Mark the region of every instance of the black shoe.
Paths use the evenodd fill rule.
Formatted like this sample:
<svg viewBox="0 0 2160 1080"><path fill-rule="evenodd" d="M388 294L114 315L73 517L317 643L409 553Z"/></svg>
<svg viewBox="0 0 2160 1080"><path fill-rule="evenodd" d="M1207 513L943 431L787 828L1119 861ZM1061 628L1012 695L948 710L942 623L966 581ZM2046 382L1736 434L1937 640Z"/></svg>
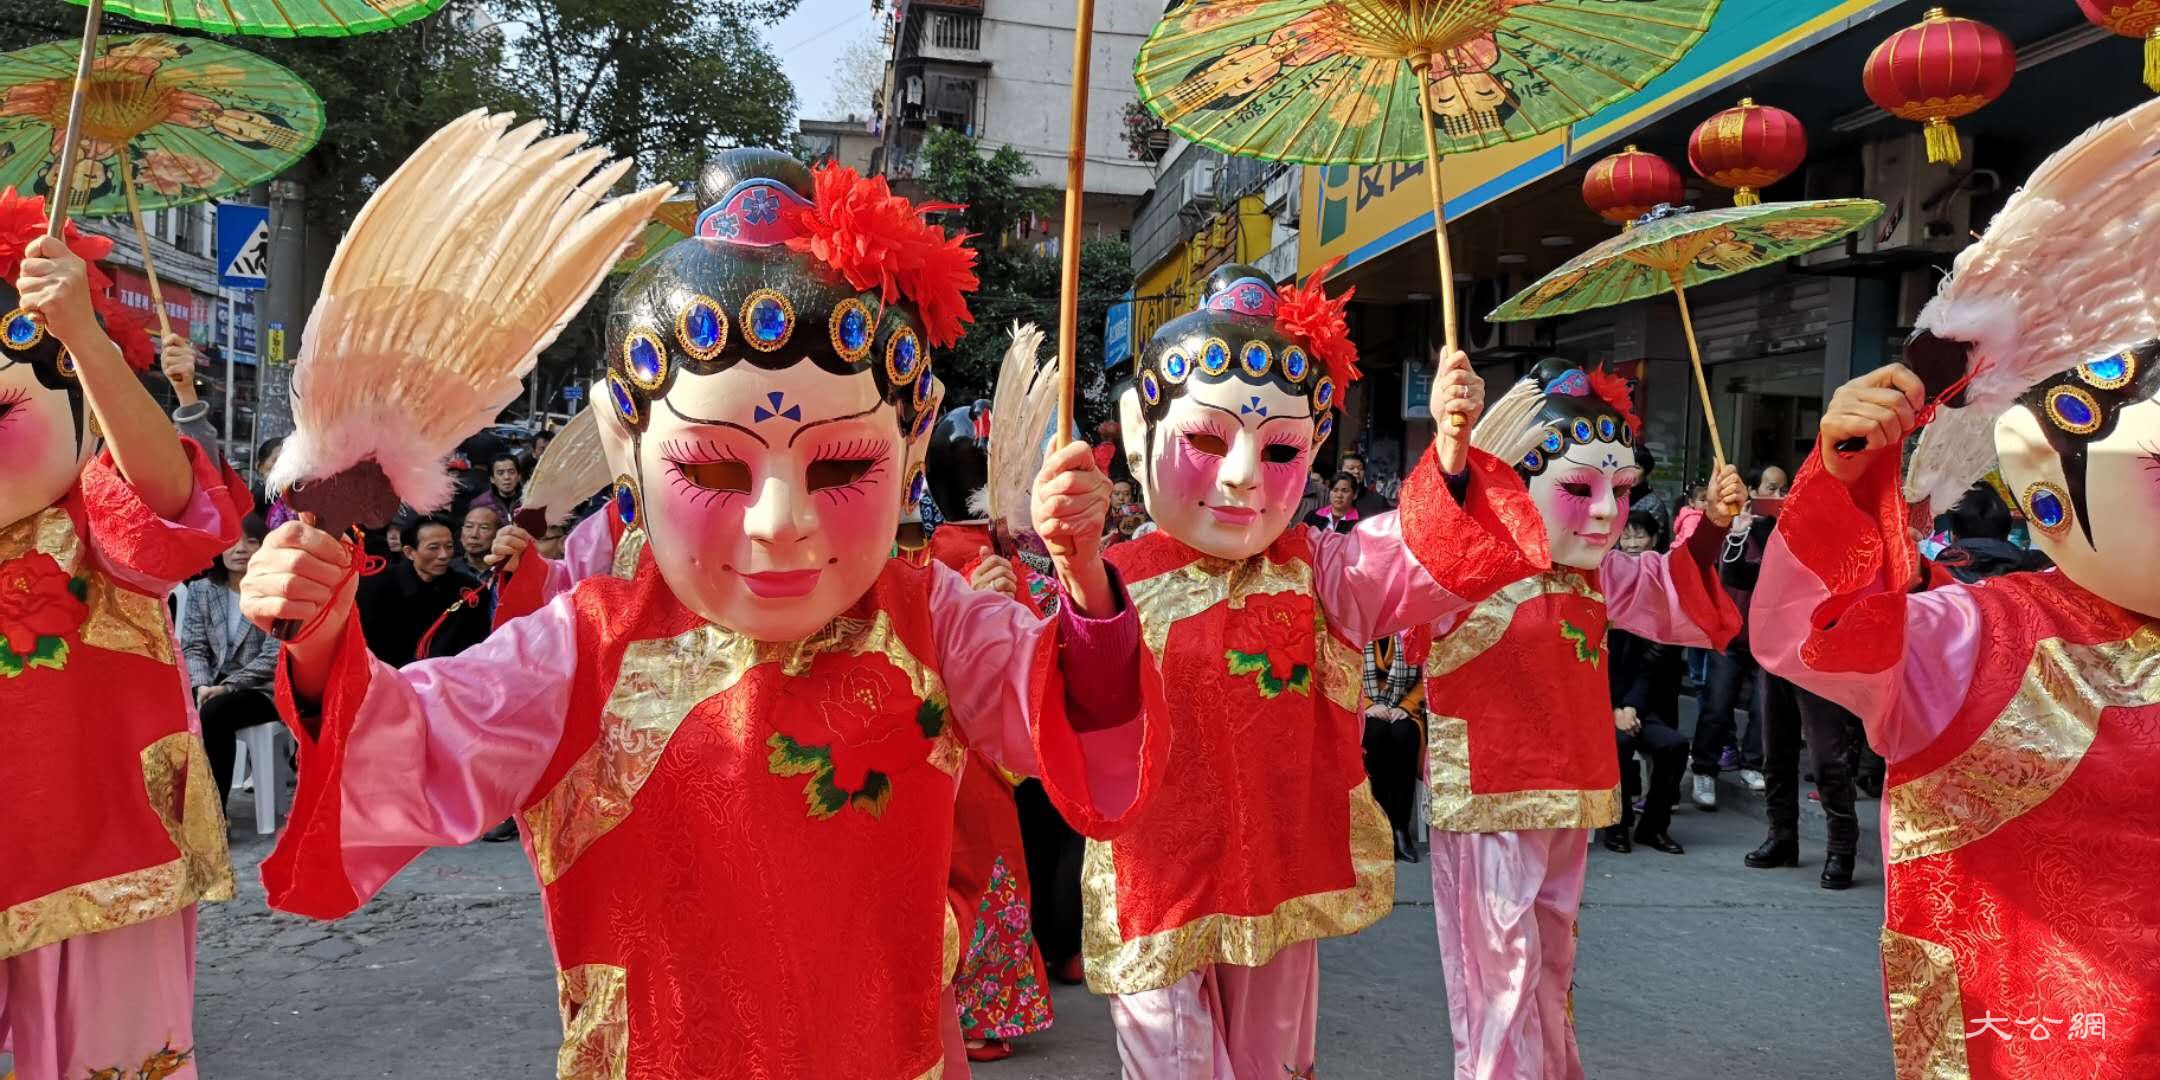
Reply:
<svg viewBox="0 0 2160 1080"><path fill-rule="evenodd" d="M1820 881L1821 887L1828 890L1848 890L1853 884L1854 856L1846 853L1831 853L1826 855Z"/></svg>
<svg viewBox="0 0 2160 1080"><path fill-rule="evenodd" d="M1862 774L1855 777L1855 787L1868 799L1878 799L1882 796L1883 778L1869 774Z"/></svg>
<svg viewBox="0 0 2160 1080"><path fill-rule="evenodd" d="M1616 853L1627 854L1632 852L1633 846L1625 829L1620 827L1609 827L1601 830L1603 846L1608 850Z"/></svg>
<svg viewBox="0 0 2160 1080"><path fill-rule="evenodd" d="M483 835L482 841L492 843L509 842L516 841L519 836L518 828L514 819L508 819Z"/></svg>
<svg viewBox="0 0 2160 1080"><path fill-rule="evenodd" d="M1415 864L1421 861L1414 839L1406 828L1394 828L1394 857L1396 861Z"/></svg>
<svg viewBox="0 0 2160 1080"><path fill-rule="evenodd" d="M1799 851L1797 835L1781 834L1773 832L1759 847L1744 857L1745 866L1752 868L1784 868L1797 867Z"/></svg>
<svg viewBox="0 0 2160 1080"><path fill-rule="evenodd" d="M1637 831L1634 837L1634 842L1664 853L1675 855L1684 854L1684 848L1666 832L1647 833L1642 831Z"/></svg>

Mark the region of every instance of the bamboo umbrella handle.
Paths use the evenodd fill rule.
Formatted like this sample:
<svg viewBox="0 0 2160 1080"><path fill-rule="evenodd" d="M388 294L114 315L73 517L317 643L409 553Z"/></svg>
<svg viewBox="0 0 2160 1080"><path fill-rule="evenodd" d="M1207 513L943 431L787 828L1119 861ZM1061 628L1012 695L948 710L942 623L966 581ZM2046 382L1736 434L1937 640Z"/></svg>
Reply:
<svg viewBox="0 0 2160 1080"><path fill-rule="evenodd" d="M159 342L161 349L165 340L172 332L162 296L162 292L154 262L151 242L145 229L132 169L130 147L124 143L118 152L119 166L125 196L141 249L145 274L149 284L160 330Z"/></svg>
<svg viewBox="0 0 2160 1080"><path fill-rule="evenodd" d="M1094 0L1077 0L1064 215L1061 238L1061 270L1058 349L1060 406L1052 446L1057 449L1069 442L1074 420L1080 257L1086 154L1086 137Z"/></svg>
<svg viewBox="0 0 2160 1080"><path fill-rule="evenodd" d="M1429 191L1431 197L1443 313L1444 340L1447 352L1452 353L1459 348L1459 333L1450 247L1447 239L1444 198L1439 155L1433 129L1434 116L1430 99L1430 57L1411 64L1420 105ZM1466 423L1458 414L1449 418L1450 431L1460 432Z"/></svg>
<svg viewBox="0 0 2160 1080"><path fill-rule="evenodd" d="M1684 276L1682 271L1672 271L1671 277L1682 318L1689 349L1695 383L1698 389L1713 450L1715 468L1721 468L1727 461L1718 431L1712 398L1708 386L1689 306L1685 296Z"/></svg>
<svg viewBox="0 0 2160 1080"><path fill-rule="evenodd" d="M59 158L50 197L48 233L55 237L61 236L67 217L67 207L78 151L78 143L97 38L102 20L103 0L88 0L84 30L63 138L58 150Z"/></svg>

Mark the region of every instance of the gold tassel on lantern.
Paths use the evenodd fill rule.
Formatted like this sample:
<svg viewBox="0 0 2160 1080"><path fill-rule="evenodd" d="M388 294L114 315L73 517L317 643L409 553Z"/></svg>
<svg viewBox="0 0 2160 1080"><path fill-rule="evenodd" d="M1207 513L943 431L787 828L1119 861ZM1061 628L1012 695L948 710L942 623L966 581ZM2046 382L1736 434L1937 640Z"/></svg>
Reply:
<svg viewBox="0 0 2160 1080"><path fill-rule="evenodd" d="M2156 25L2145 39L2145 54L2144 77L2147 86L2156 92L2160 92L2160 25Z"/></svg>
<svg viewBox="0 0 2160 1080"><path fill-rule="evenodd" d="M1743 186L1735 189L1734 202L1737 207L1745 207L1759 205L1762 201L1761 197L1756 188Z"/></svg>
<svg viewBox="0 0 2160 1080"><path fill-rule="evenodd" d="M1959 136L1954 126L1947 119L1933 118L1926 121L1925 134L1929 162L1956 166L1962 159L1962 148Z"/></svg>

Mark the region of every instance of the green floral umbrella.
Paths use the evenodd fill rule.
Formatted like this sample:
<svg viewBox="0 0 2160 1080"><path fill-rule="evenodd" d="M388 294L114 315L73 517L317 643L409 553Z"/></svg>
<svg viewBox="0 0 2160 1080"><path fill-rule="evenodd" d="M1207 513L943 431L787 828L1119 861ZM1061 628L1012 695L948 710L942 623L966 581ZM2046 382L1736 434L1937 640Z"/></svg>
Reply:
<svg viewBox="0 0 2160 1080"><path fill-rule="evenodd" d="M1424 158L1433 204L1447 340L1452 349L1458 338L1438 163L1442 154L1472 151L1524 138L1586 118L1643 86L1678 60L1708 29L1720 0L1184 0L1168 10L1140 49L1135 71L1141 100L1180 136L1226 153L1311 164L1367 164Z"/></svg>
<svg viewBox="0 0 2160 1080"><path fill-rule="evenodd" d="M1712 406L1685 292L1686 288L1776 263L1827 245L1875 221L1885 208L1874 200L1849 199L1806 202L1771 203L1698 212L1665 208L1567 262L1496 309L1487 321L1519 321L1587 311L1673 292L1680 307L1706 419L1712 418ZM1709 429L1717 463L1725 460L1714 419Z"/></svg>
<svg viewBox="0 0 2160 1080"><path fill-rule="evenodd" d="M623 256L610 271L614 274L628 274L638 269L690 235L694 231L696 215L695 199L688 197L678 197L664 202ZM678 190L694 190L694 184L678 184Z"/></svg>
<svg viewBox="0 0 2160 1080"><path fill-rule="evenodd" d="M205 201L245 189L282 173L316 144L324 128L323 106L314 91L290 70L237 48L202 39L149 34L100 37L95 50L67 201L71 215L107 216L130 212L127 185L139 184L139 209L150 210ZM75 42L62 40L0 55L0 186L51 196L59 145L75 83Z"/></svg>
<svg viewBox="0 0 2160 1080"><path fill-rule="evenodd" d="M76 42L54 42L0 55L0 187L53 196L56 183L67 183L66 198L52 200L65 214L95 216L130 214L134 219L162 331L170 332L150 248L143 231L141 211L191 204L230 194L278 175L313 147L324 129L324 110L314 91L292 72L243 50L201 39L148 34L98 37L83 92L78 96ZM60 150L79 96L75 151L63 171Z"/></svg>
<svg viewBox="0 0 2160 1080"><path fill-rule="evenodd" d="M280 37L317 36L342 37L389 29L416 21L441 8L446 0L104 0L103 10L150 24L188 28L215 34L239 34ZM70 0L86 6L90 0Z"/></svg>

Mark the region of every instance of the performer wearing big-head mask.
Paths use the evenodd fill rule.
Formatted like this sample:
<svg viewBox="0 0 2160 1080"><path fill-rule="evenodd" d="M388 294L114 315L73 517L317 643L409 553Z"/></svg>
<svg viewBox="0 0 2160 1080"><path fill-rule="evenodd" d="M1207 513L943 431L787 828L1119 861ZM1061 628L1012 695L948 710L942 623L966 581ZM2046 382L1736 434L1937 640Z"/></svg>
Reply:
<svg viewBox="0 0 2160 1080"><path fill-rule="evenodd" d="M1721 649L1739 631L1740 615L1715 575L1724 534L1747 495L1737 471L1725 465L1712 477L1709 508L1683 524L1669 554L1630 556L1616 551L1632 491L1642 480L1633 447L1639 433L1628 382L1603 370L1545 360L1492 407L1472 442L1514 462L1541 514L1554 565L1509 584L1464 616L1438 625L1426 660L1432 876L1457 1076L1467 1080L1581 1077L1570 1002L1576 931L1590 832L1621 818L1614 728L1637 729L1642 721L1612 703L1606 647L1607 626L1667 644ZM1676 849L1660 823L1641 842Z"/></svg>
<svg viewBox="0 0 2160 1080"><path fill-rule="evenodd" d="M9 794L0 816L0 1050L11 1051L17 1080L56 1080L96 1075L196 1076L192 1027L196 903L233 895L223 815L200 737L193 698L164 603L166 595L236 541L248 500L243 486L198 445L179 437L136 377L154 358L145 329L111 298L97 264L112 243L66 228L67 242L47 236L43 201L9 191L0 192L0 445L9 474L0 487L0 790Z"/></svg>
<svg viewBox="0 0 2160 1080"><path fill-rule="evenodd" d="M1199 309L1164 324L1144 349L1122 427L1158 531L1111 549L1143 624L1142 684L1150 717L1171 727L1173 744L1154 803L1115 842L1091 844L1086 859L1085 969L1091 989L1110 994L1126 1076L1144 1080L1309 1075L1314 1068L1319 939L1358 932L1392 910L1395 866L1390 828L1364 777L1358 707L1363 643L1459 610L1545 565L1544 535L1519 481L1505 463L1471 449L1450 423L1476 417L1482 388L1462 353L1443 358L1435 384L1436 444L1404 483L1401 512L1365 519L1348 535L1324 532L1292 522L1316 448L1329 438L1341 392L1358 375L1339 300L1326 297L1318 284L1278 290L1254 267L1225 266L1209 278Z"/></svg>
<svg viewBox="0 0 2160 1080"><path fill-rule="evenodd" d="M932 351L960 333L973 257L883 184L765 151L732 150L703 174L699 231L626 281L608 315L609 374L596 391L617 486L612 510L643 539L631 577L592 576L462 655L392 670L369 657L352 614L343 548L297 523L272 534L246 581L250 615L314 624L288 647L286 707L309 707L293 823L264 872L273 905L322 918L346 915L427 846L464 843L515 812L539 881L560 977L563 1076L745 1075L904 1078L954 1074L959 1030L947 984L963 946L945 899L957 777L969 749L1033 775L1093 830L1112 835L1143 799L1135 618L1096 549L1110 489L1080 444L1050 455L1034 494L1034 523L1059 553L1060 615L1050 621L939 566L918 569L887 558L902 508L921 495L922 447L940 398Z"/></svg>
<svg viewBox="0 0 2160 1080"><path fill-rule="evenodd" d="M1887 903L1880 951L1897 1077L2142 1079L2160 1074L2160 833L2153 828L2153 792L2160 776L2160 337L2160 101L2099 125L2039 167L1924 309L1905 361L1858 377L1835 392L1764 560L1751 617L1756 655L1767 669L1854 711L1889 767L1883 796ZM2001 475L2057 572L2017 573L1967 585L1925 574L1907 525L1928 518L1908 505L1951 506L1999 455ZM1900 446L1926 424L1901 492Z"/></svg>

